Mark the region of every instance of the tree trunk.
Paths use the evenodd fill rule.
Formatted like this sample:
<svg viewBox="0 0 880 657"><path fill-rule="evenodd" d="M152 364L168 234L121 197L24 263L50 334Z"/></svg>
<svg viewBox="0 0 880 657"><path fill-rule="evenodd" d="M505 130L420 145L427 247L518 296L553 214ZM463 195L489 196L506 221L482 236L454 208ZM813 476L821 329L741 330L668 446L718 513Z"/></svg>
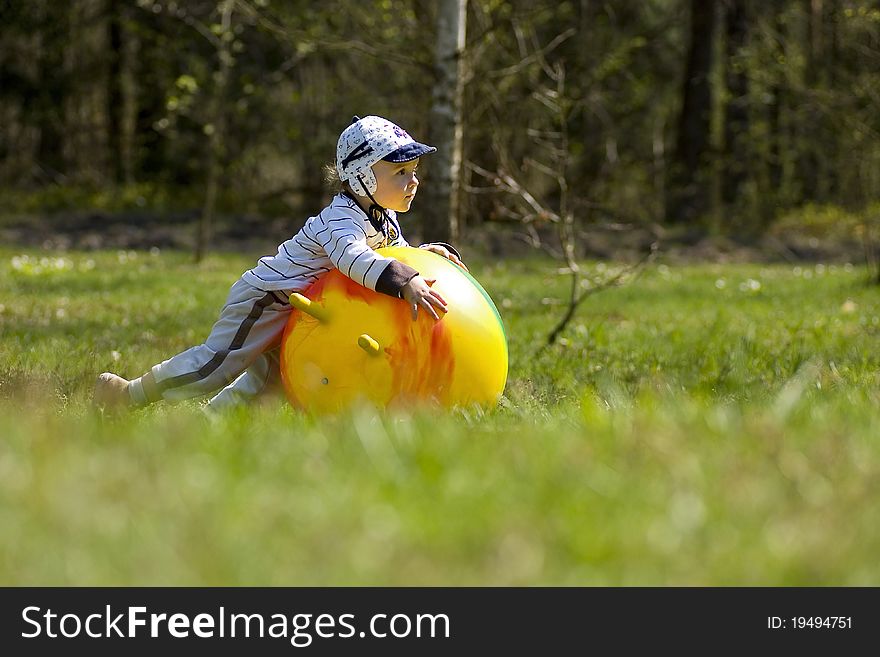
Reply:
<svg viewBox="0 0 880 657"><path fill-rule="evenodd" d="M224 0L220 7L221 15L221 33L218 40L217 53L219 61L215 86L211 99L211 107L208 115L210 123L206 124L205 131L208 135L207 162L207 176L204 202L198 225L194 255L195 262L200 263L212 238L216 199L224 152L224 141L226 126L226 116L225 97L232 59L229 40L225 37L232 34L231 27L232 12L235 4L234 0Z"/></svg>
<svg viewBox="0 0 880 657"><path fill-rule="evenodd" d="M748 37L748 17L746 9L746 0L724 0L724 20L726 36L725 71L725 80L728 96L724 109L724 149L722 165L721 197L725 208L725 219L728 224L737 223L736 219L745 209L741 196L750 169L748 97L748 79L743 53Z"/></svg>
<svg viewBox="0 0 880 657"><path fill-rule="evenodd" d="M759 178L758 203L762 224L767 225L774 220L779 211L790 207L796 195L792 192L790 163L793 139L790 133L795 122L794 114L791 105L796 96L787 73L792 46L792 21L786 13L789 0L771 0L754 7L756 38L769 38L767 54L771 63L767 70L770 75L767 90L769 96L763 106L763 119L767 127L765 156Z"/></svg>
<svg viewBox="0 0 880 657"><path fill-rule="evenodd" d="M38 100L36 104L36 115L39 132L39 139L37 151L37 163L43 176L52 181L61 181L66 173L66 164L64 156L65 106L68 90L68 82L64 63L65 47L70 41L70 7L65 3L56 4L47 1L41 8L42 12L40 26L41 43L37 54L39 74Z"/></svg>
<svg viewBox="0 0 880 657"><path fill-rule="evenodd" d="M836 77L835 73L839 65L839 44L837 31L840 11L838 0L824 0L822 8L823 47L822 58L823 73L820 83L823 95L835 98L842 94L835 88ZM823 132L828 135L823 162L820 184L823 199L828 201L838 198L839 184L839 173L842 162L840 147L840 139L835 136L835 124L838 118L823 111ZM848 88L841 93L849 93Z"/></svg>
<svg viewBox="0 0 880 657"><path fill-rule="evenodd" d="M170 168L166 158L166 140L154 125L165 116L165 107L167 64L163 51L165 39L163 23L161 17L151 12L142 11L136 14L138 25L136 40L133 48L134 108L134 152L132 156L135 179L157 179Z"/></svg>
<svg viewBox="0 0 880 657"><path fill-rule="evenodd" d="M666 216L668 221L676 223L694 223L706 215L711 205L711 175L709 159L712 99L709 75L711 71L716 8L716 0L691 0L691 18L690 41L682 94L682 103L675 152L668 182Z"/></svg>
<svg viewBox="0 0 880 657"><path fill-rule="evenodd" d="M804 0L808 26L805 45L806 59L805 80L807 101L804 108L804 116L799 137L799 146L802 151L798 159L798 173L802 186L803 200L824 201L825 160L826 156L821 137L821 130L823 119L820 104L825 79L824 50L824 21L823 0Z"/></svg>
<svg viewBox="0 0 880 657"><path fill-rule="evenodd" d="M426 167L430 172L430 180L425 189L425 198L421 206L423 217L423 237L425 241L453 241L458 238L460 230L459 204L460 174L462 155L462 133L461 110L463 90L462 59L465 44L467 0L442 0L438 5L436 56L437 79L433 92L433 103L430 115L429 143L437 147L437 153L431 155Z"/></svg>
<svg viewBox="0 0 880 657"><path fill-rule="evenodd" d="M124 182L125 172L123 149L123 118L124 104L122 80L123 47L121 9L120 0L107 0L106 9L106 18L108 49L107 56L107 92L106 96L107 108L107 136L109 169L113 182L117 184Z"/></svg>

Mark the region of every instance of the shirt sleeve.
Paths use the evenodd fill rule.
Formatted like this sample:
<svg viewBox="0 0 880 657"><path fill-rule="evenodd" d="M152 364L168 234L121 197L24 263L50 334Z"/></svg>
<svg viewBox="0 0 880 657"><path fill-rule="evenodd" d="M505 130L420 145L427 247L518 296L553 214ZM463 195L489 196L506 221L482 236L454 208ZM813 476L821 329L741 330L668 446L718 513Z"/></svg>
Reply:
<svg viewBox="0 0 880 657"><path fill-rule="evenodd" d="M315 238L321 246L334 266L342 273L358 283L370 289L397 297L401 287L419 272L396 260L379 255L367 245L367 236L361 221L349 216L339 216L322 222L320 229L315 234Z"/></svg>
<svg viewBox="0 0 880 657"><path fill-rule="evenodd" d="M420 273L410 266L402 262L395 259L387 266L378 279L376 286L376 291L391 296L402 298L402 287Z"/></svg>

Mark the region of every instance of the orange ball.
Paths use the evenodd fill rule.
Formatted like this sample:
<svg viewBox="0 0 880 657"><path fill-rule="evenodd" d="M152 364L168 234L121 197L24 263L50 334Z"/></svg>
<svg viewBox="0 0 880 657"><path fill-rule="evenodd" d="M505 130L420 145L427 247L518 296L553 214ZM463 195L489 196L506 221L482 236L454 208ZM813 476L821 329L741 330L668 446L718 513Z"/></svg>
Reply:
<svg viewBox="0 0 880 657"><path fill-rule="evenodd" d="M372 291L334 269L317 281L303 295L292 294L293 310L283 335L281 350L281 376L287 396L295 406L318 413L333 412L363 401L381 407L424 402L437 403L445 407L475 404L485 407L495 406L505 387L508 369L508 351L504 327L496 306L482 287L468 272L443 257L423 249L408 247L387 247L376 251L412 266L426 279L437 279L433 287L447 301L448 311L437 321L421 309L417 321L412 320L410 307L405 301Z"/></svg>

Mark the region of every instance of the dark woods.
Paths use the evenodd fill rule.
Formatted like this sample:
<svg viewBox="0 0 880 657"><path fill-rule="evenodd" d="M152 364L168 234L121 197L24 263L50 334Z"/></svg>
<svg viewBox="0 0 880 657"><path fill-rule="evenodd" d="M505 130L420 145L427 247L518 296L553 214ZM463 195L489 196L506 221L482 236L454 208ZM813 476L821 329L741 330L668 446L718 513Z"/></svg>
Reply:
<svg viewBox="0 0 880 657"><path fill-rule="evenodd" d="M783 213L812 202L866 211L880 194L880 3L854 0L584 0L562 1L430 0L302 1L6 0L0 21L0 186L9 198L43 198L45 211L94 199L94 190L110 191L117 204L157 209L188 207L205 222L199 241L208 239L213 214L303 217L324 199L323 166L332 161L336 138L353 113L384 115L446 148L449 157L424 162L426 188L435 183L433 201L417 213L448 234L487 222L524 222L511 208L529 195L551 214L578 222L610 221L684 226L758 236ZM521 191L519 200L500 190L505 177ZM525 220L535 225L551 219L537 211Z"/></svg>

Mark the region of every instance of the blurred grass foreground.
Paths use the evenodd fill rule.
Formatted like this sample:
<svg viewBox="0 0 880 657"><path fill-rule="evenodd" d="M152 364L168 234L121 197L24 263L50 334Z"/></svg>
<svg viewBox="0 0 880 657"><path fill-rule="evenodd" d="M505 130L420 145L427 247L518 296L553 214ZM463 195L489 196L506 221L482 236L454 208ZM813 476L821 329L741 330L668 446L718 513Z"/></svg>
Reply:
<svg viewBox="0 0 880 657"><path fill-rule="evenodd" d="M97 416L88 406L93 378L106 368L131 376L205 337L230 284L251 261L239 256L213 255L196 268L184 254L160 251L40 253L0 250L0 584L18 585L879 585L880 505L875 491L880 480L879 289L866 284L865 268L846 265L653 265L634 283L591 297L557 346L534 355L564 303L567 283L550 260L476 261L471 268L499 306L510 338L511 368L505 402L493 411L382 413L363 408L330 418L310 418L274 397L211 423L195 403L157 406L115 418ZM585 270L613 266L586 262Z"/></svg>

